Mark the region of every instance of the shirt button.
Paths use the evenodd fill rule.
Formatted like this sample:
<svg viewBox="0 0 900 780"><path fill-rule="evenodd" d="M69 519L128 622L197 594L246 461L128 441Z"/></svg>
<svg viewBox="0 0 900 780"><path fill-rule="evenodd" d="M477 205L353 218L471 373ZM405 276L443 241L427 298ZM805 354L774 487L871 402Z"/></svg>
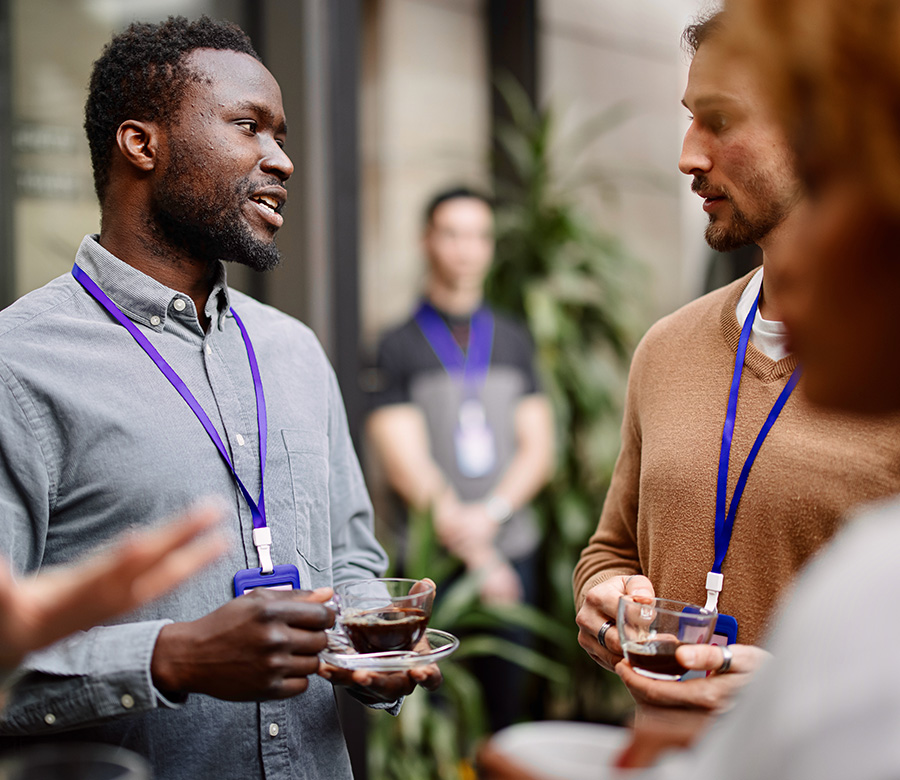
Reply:
<svg viewBox="0 0 900 780"><path fill-rule="evenodd" d="M207 355L211 355L212 349L211 351L211 347L208 343L205 347L205 350Z"/></svg>
<svg viewBox="0 0 900 780"><path fill-rule="evenodd" d="M186 308L186 302L181 298L176 298L173 303L174 310L181 312Z"/></svg>
<svg viewBox="0 0 900 780"><path fill-rule="evenodd" d="M236 434L236 440L239 446L243 446L245 445L245 441L244 437L240 434Z"/></svg>
<svg viewBox="0 0 900 780"><path fill-rule="evenodd" d="M120 700L122 705L125 709L129 709L133 708L135 704L135 700L132 696L128 694L124 694Z"/></svg>
<svg viewBox="0 0 900 780"><path fill-rule="evenodd" d="M150 319L150 324L153 326L158 326L161 321L159 316L153 315Z"/></svg>
<svg viewBox="0 0 900 780"><path fill-rule="evenodd" d="M51 725L55 724L56 720L56 716L52 713L47 713L44 717L44 721L47 725Z"/></svg>
<svg viewBox="0 0 900 780"><path fill-rule="evenodd" d="M280 730L278 724L273 722L269 724L268 731L271 737L275 737L278 735Z"/></svg>

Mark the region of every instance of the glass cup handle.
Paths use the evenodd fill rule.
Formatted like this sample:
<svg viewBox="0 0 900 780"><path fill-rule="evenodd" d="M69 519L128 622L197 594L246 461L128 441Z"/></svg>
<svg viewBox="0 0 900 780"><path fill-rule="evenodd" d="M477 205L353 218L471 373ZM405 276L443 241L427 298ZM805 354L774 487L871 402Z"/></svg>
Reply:
<svg viewBox="0 0 900 780"><path fill-rule="evenodd" d="M326 636L337 641L342 644L349 644L350 640L343 627L341 621L341 600L339 595L335 594L327 601L322 605L334 612L335 617L335 621L332 628L325 629Z"/></svg>

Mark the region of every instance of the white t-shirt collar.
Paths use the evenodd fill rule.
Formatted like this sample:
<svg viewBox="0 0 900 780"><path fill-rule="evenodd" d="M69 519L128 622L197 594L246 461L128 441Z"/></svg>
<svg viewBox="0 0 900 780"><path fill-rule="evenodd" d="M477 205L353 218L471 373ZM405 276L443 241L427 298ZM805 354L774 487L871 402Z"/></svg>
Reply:
<svg viewBox="0 0 900 780"><path fill-rule="evenodd" d="M790 355L787 346L787 330L783 323L779 321L765 320L757 310L752 328L750 340L755 347L776 362ZM762 267L752 277L737 303L736 313L739 324L743 324L762 286L763 274Z"/></svg>

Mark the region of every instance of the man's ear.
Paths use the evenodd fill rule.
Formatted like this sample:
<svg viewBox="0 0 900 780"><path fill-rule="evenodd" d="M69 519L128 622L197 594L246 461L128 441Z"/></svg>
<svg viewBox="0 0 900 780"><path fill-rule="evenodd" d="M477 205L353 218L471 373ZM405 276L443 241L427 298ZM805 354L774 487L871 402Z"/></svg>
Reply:
<svg viewBox="0 0 900 780"><path fill-rule="evenodd" d="M120 125L117 131L116 139L117 145L124 158L131 164L144 171L150 171L154 169L157 161L157 152L159 144L159 129L157 123L132 120L127 120Z"/></svg>

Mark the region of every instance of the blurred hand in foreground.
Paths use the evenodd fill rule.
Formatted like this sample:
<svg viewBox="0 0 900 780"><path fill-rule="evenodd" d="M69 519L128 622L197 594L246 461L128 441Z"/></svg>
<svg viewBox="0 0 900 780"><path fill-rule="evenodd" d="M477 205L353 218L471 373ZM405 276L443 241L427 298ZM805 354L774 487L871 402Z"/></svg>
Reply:
<svg viewBox="0 0 900 780"><path fill-rule="evenodd" d="M56 568L16 582L5 562L0 562L0 671L16 667L26 654L54 642L78 630L87 629L154 599L175 587L221 554L225 548L225 540L214 530L222 514L213 502L194 507L163 527L140 531L120 540L116 544L82 563Z"/></svg>

